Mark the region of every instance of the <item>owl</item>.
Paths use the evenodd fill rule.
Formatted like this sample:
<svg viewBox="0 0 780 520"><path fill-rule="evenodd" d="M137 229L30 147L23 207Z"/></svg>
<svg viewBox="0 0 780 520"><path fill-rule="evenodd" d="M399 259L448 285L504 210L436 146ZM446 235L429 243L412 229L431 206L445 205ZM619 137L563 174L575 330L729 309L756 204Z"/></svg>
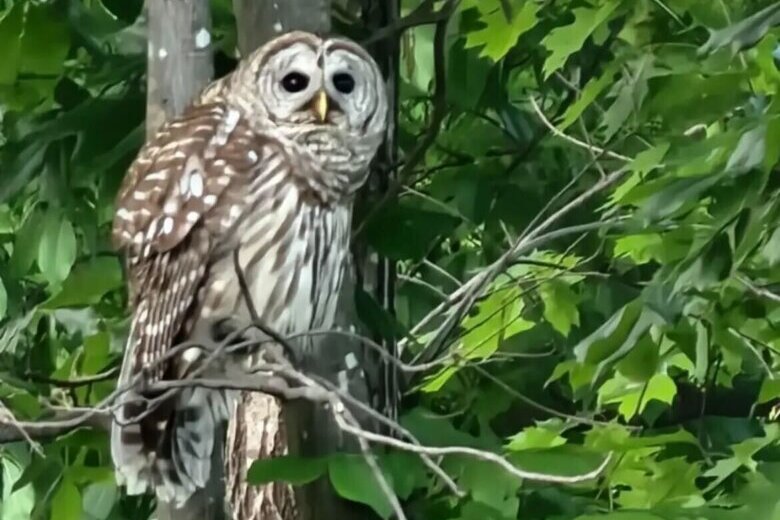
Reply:
<svg viewBox="0 0 780 520"><path fill-rule="evenodd" d="M386 128L388 104L384 81L377 64L363 48L344 38L323 38L301 31L280 36L241 61L234 72L208 86L182 115L166 123L140 151L123 182L118 195L112 233L113 243L125 258L132 319L119 379L120 388L131 387L116 402L111 433L111 452L118 479L131 495L152 491L167 502L182 503L207 482L218 429L229 413L224 391L190 387L170 397L150 395L142 389L155 382L183 379L209 354L201 348L171 349L193 339L202 326L222 318L250 322L250 312L239 282L235 261L240 266L254 308L265 325L285 336L331 327L347 260L354 195L367 179L370 164L383 140Z"/></svg>

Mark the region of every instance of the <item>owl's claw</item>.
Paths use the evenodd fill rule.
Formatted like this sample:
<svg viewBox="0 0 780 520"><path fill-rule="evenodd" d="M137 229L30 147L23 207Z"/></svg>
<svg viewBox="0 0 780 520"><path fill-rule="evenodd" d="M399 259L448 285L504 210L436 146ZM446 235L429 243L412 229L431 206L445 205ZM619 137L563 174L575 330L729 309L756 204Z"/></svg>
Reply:
<svg viewBox="0 0 780 520"><path fill-rule="evenodd" d="M213 321L211 328L211 340L218 345L223 345L226 341L228 350L232 356L256 356L267 357L262 354L269 354L272 361L289 363L296 367L297 363L297 355L287 342L276 342L270 336L255 326L245 324L233 317L226 317Z"/></svg>

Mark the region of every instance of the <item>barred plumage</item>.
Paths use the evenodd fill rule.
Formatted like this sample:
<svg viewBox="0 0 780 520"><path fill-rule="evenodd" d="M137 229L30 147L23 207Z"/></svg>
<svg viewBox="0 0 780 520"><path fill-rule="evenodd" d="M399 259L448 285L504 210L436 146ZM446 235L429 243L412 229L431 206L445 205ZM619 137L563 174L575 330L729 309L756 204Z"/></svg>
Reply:
<svg viewBox="0 0 780 520"><path fill-rule="evenodd" d="M384 133L387 106L381 75L372 59L354 43L338 39L322 40L308 33L291 33L274 40L241 63L235 72L210 86L182 116L166 124L141 152L129 171L118 196L112 240L126 256L132 323L119 383L129 385L139 373L146 383L184 377L203 354L192 348L168 359L171 347L193 337L201 325L214 318L250 319L234 268L234 251L248 280L254 304L264 322L283 335L331 326L348 252L352 196L362 184ZM182 502L207 481L217 424L227 418L228 406L221 392L202 389L187 390L155 407L149 405L149 394L137 389L123 395L112 431L112 454L119 478L133 495L152 488L164 500ZM306 79L293 84L291 74Z"/></svg>

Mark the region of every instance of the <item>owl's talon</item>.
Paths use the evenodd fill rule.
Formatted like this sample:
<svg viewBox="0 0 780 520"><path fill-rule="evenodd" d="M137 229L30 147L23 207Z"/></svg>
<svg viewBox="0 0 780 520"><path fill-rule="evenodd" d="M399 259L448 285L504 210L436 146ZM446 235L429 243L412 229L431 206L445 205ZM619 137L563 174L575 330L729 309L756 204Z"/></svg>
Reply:
<svg viewBox="0 0 780 520"><path fill-rule="evenodd" d="M233 317L226 317L215 320L211 325L210 340L218 347L228 342L227 347L232 356L245 356L254 353L271 353L273 358L268 361L277 362L286 362L297 366L297 355L289 345L276 342L267 334L257 327L245 324Z"/></svg>

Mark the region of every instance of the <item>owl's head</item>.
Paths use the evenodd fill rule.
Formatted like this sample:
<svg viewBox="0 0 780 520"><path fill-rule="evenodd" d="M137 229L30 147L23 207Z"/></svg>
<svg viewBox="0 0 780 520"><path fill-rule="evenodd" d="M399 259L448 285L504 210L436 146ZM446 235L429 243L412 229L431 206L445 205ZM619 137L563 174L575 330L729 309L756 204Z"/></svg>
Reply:
<svg viewBox="0 0 780 520"><path fill-rule="evenodd" d="M323 136L340 136L358 146L380 141L386 127L388 104L384 80L378 66L368 52L352 41L340 38L322 38L306 32L289 32L269 42L242 61L237 71L236 81L241 87L243 101L252 105L252 111L265 123L278 128L285 136L295 139L305 135L316 146Z"/></svg>

